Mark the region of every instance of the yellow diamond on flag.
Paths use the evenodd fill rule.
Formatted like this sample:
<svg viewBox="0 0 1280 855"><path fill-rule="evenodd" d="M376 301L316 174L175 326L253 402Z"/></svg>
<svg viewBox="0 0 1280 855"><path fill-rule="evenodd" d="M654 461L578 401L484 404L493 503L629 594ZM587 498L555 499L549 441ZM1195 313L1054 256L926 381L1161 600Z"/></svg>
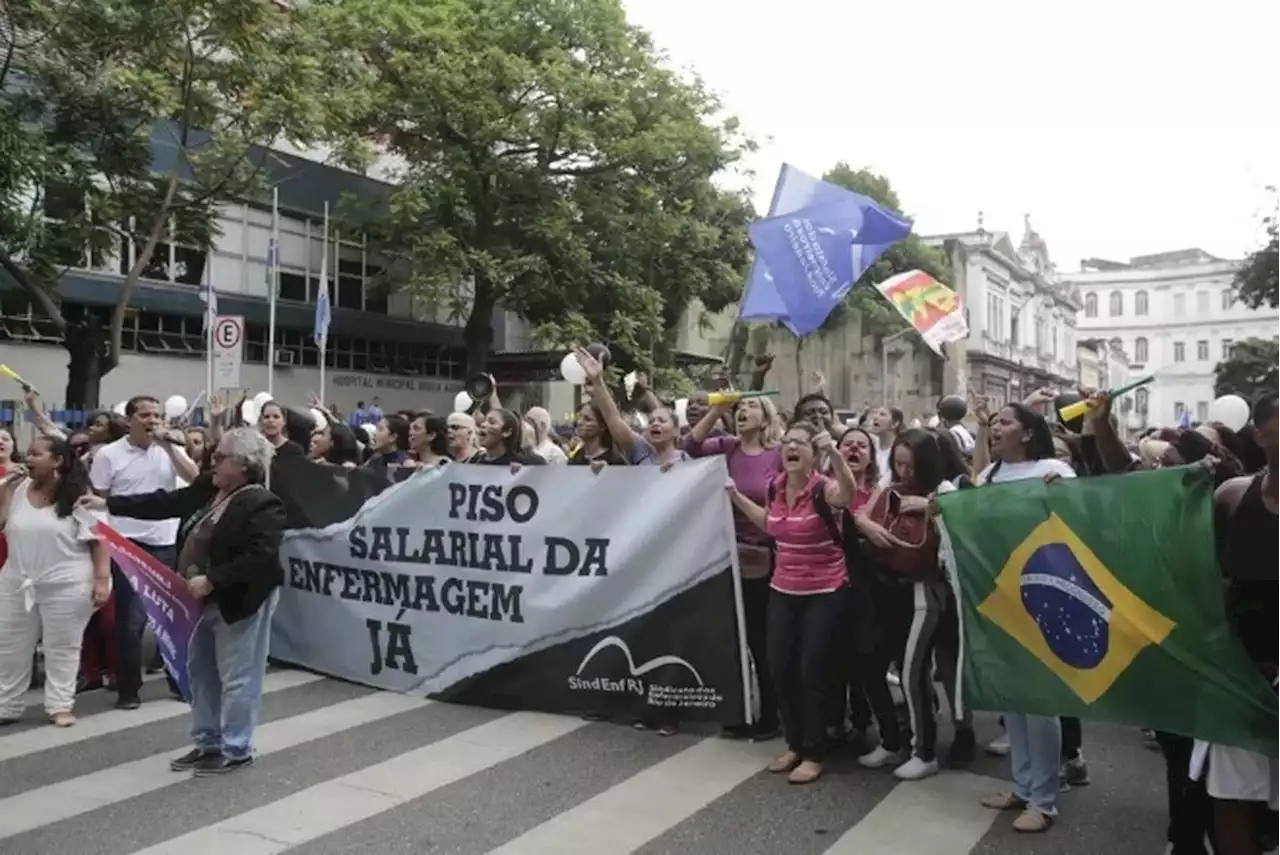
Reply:
<svg viewBox="0 0 1280 855"><path fill-rule="evenodd" d="M1054 514L1036 528L1015 548L997 577L995 587L977 609L1057 675L1086 703L1092 703L1105 694L1145 647L1162 644L1176 625L1148 605L1121 583L1058 515Z"/></svg>

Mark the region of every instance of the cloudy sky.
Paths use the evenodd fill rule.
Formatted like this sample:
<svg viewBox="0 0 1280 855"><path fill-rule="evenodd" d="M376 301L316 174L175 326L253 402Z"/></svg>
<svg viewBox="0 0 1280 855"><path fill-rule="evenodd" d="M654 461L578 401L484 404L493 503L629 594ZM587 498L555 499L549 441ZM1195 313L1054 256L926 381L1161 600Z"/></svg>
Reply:
<svg viewBox="0 0 1280 855"><path fill-rule="evenodd" d="M1074 0L1070 3L999 0L921 0L897 3L872 0L623 0L632 21L649 30L674 64L701 74L762 145L752 164L757 205L766 209L779 166L785 161L816 175L840 159L887 174L922 234L970 230L983 210L987 229L1020 232L1027 212L1061 270L1076 270L1080 258L1130 256L1196 246L1223 257L1240 257L1251 248L1268 201L1263 187L1280 183L1280 92L1271 60L1280 28L1278 0L1219 0L1206 4L1180 0Z"/></svg>

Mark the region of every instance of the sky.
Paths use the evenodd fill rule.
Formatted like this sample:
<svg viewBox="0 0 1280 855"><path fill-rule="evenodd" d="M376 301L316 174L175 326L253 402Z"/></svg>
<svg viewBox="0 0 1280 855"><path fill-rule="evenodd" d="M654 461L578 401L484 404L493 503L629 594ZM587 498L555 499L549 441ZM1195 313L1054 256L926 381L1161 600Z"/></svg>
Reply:
<svg viewBox="0 0 1280 855"><path fill-rule="evenodd" d="M1076 271L1082 258L1126 260L1133 256L1197 246L1223 258L1242 258L1260 239L1259 221L1269 207L1265 186L1280 184L1280 90L1271 60L1280 36L1280 3L1275 0L1163 0L1074 0L1068 3L997 0L784 0L623 0L630 20L650 32L673 66L699 74L760 144L749 181L759 210L766 211L778 170L784 161L817 176L839 160L888 176L921 235L974 230L981 210L988 231L1009 231L1018 242L1027 213L1060 271Z"/></svg>

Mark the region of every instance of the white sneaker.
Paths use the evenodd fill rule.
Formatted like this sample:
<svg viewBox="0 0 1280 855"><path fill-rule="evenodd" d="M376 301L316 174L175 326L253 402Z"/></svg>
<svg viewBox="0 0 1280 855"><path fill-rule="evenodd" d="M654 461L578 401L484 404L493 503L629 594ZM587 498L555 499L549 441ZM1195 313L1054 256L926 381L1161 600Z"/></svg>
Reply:
<svg viewBox="0 0 1280 855"><path fill-rule="evenodd" d="M859 757L858 762L862 767L875 769L902 763L906 756L904 751L892 752L888 750L881 745L877 745L875 749Z"/></svg>
<svg viewBox="0 0 1280 855"><path fill-rule="evenodd" d="M986 753L993 756L1003 757L1008 755L1010 750L1009 740L1007 734L1002 734L990 742L985 748Z"/></svg>
<svg viewBox="0 0 1280 855"><path fill-rule="evenodd" d="M894 776L901 780L914 781L920 780L939 773L939 765L937 761L925 761L914 755L894 770Z"/></svg>

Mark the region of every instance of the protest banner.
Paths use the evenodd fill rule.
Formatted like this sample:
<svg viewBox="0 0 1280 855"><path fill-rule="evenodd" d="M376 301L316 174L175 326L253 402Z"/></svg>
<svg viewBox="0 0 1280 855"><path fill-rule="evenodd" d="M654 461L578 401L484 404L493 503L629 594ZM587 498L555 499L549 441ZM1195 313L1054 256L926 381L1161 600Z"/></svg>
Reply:
<svg viewBox="0 0 1280 855"><path fill-rule="evenodd" d="M312 507L322 525L287 530L280 552L286 581L273 624L272 657L373 687L498 708L743 721L749 674L740 628L740 591L723 459L683 463L664 473L656 467L608 468L597 476L584 467L526 467L514 474L505 467L458 465L423 471L365 501L345 520L325 505L330 492L338 503L348 491L316 489L292 508Z"/></svg>
<svg viewBox="0 0 1280 855"><path fill-rule="evenodd" d="M104 522L96 522L93 530L125 577L136 591L154 635L166 668L175 680L184 699L190 701L191 697L187 669L188 649L193 630L202 608L201 604L189 594L184 579Z"/></svg>

